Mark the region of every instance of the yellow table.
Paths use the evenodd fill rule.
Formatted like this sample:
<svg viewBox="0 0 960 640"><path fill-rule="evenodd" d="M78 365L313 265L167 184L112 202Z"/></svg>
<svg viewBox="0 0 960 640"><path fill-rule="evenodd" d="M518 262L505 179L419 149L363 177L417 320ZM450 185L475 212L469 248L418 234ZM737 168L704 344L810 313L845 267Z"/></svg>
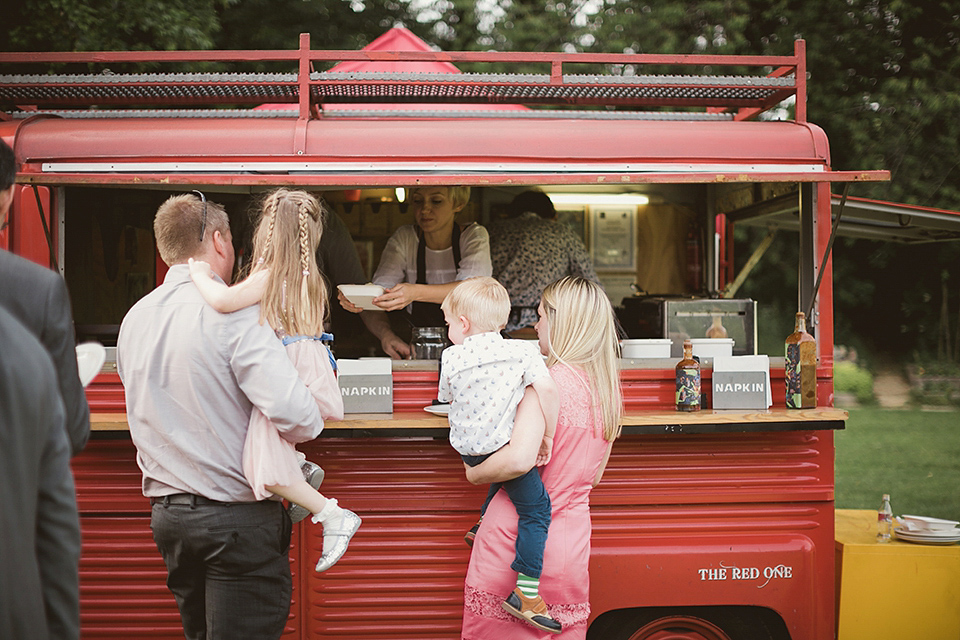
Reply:
<svg viewBox="0 0 960 640"><path fill-rule="evenodd" d="M876 510L836 510L837 614L837 640L874 640L887 639L960 640L960 544L945 546L918 545L893 539L888 543L877 543L876 538Z"/></svg>

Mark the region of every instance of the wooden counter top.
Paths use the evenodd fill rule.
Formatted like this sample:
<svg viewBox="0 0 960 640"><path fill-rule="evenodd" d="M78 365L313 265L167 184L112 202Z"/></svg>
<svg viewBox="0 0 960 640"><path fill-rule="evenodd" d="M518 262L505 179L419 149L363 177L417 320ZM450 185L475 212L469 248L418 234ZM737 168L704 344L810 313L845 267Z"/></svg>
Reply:
<svg viewBox="0 0 960 640"><path fill-rule="evenodd" d="M665 434L807 430L840 430L848 416L846 411L829 407L819 407L814 409L800 410L773 409L765 411L755 410L707 410L696 412L654 411L631 412L623 416L624 433L656 433ZM404 412L391 414L348 414L343 421L332 421L327 423L324 431L330 435L443 435L448 426L446 418L422 412ZM126 413L91 413L91 426L93 431L128 431Z"/></svg>

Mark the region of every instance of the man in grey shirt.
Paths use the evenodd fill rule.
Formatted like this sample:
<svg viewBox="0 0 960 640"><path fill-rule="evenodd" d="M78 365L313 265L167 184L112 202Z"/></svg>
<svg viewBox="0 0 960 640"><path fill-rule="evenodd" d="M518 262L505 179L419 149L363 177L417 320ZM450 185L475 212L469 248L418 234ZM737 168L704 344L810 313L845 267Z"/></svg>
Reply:
<svg viewBox="0 0 960 640"><path fill-rule="evenodd" d="M262 411L289 441L296 443L317 438L324 425L319 410L271 328L259 322L259 305L228 314L220 314L206 303L189 277L188 257L206 261L223 281L230 282L235 258L228 218L222 207L191 194L170 197L157 211L154 228L159 254L170 267L163 284L137 302L124 317L118 337L117 367L125 389L128 421L143 477L143 491L152 503L151 529L168 571L167 583L178 603L186 639L279 639L289 612L292 584L288 555L292 524L281 502L272 500L257 502L242 470L242 453L251 411Z"/></svg>

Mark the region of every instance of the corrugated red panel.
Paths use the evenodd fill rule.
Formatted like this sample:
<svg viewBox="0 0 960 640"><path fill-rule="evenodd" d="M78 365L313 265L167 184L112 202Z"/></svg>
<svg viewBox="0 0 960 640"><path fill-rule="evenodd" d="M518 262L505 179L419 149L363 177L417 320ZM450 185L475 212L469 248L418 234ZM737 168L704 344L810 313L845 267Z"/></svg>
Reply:
<svg viewBox="0 0 960 640"><path fill-rule="evenodd" d="M593 608L595 616L613 607L682 604L762 604L779 611L796 638L817 638L808 632L831 626L833 613L821 611L832 598L832 534L833 460L832 432L797 432L658 435L626 435L617 442L602 484L592 495L594 534ZM291 552L295 579L295 598L288 630L291 637L320 638L439 640L459 637L463 581L470 553L461 536L476 521L486 488L467 484L460 459L444 437L378 438L323 437L300 448L327 471L322 491L362 517L364 522L340 564L320 575L312 571L322 549L322 529L306 521L295 528L299 537ZM108 440L96 438L74 462L85 532L81 579L84 638L179 637L179 617L165 585L165 571L150 536L147 501L142 497L134 448L128 439ZM697 570L721 563L789 563L798 574L760 593L756 584L718 586L698 579ZM821 621L803 628L796 620L813 617Z"/></svg>
<svg viewBox="0 0 960 640"><path fill-rule="evenodd" d="M422 412L424 406L430 405L432 400L436 399L439 379L439 370L435 371L394 371L393 376L394 385L393 394L393 401L394 411L400 412L409 411Z"/></svg>
<svg viewBox="0 0 960 640"><path fill-rule="evenodd" d="M789 431L780 432L668 435L650 435L620 438L614 446L614 454L600 490L594 493L591 500L593 504L663 505L668 504L720 504L744 502L769 503L833 500L833 459L832 432Z"/></svg>
<svg viewBox="0 0 960 640"><path fill-rule="evenodd" d="M81 591L81 617L82 635L86 640L148 638L183 639L183 630L175 599L166 586L166 569L152 538L149 513L141 516L122 516L114 517L86 516L82 517L83 551L80 569ZM294 564L294 600L284 637L299 637L297 596L300 592L296 568ZM292 553L296 553L297 545L292 544Z"/></svg>
<svg viewBox="0 0 960 640"><path fill-rule="evenodd" d="M627 411L673 409L675 402L674 371L667 369L626 369L621 371L624 404ZM421 371L395 371L393 375L394 383L394 412L419 412L436 398L439 372ZM87 388L86 392L91 411L100 412L125 412L123 388L118 375L114 373L104 373L97 376ZM832 405L832 388L831 370L822 367L818 372L818 404L823 407ZM771 387L774 406L784 407L783 378L783 369L771 368ZM712 377L712 370L706 369L701 373L708 400L712 395L709 383Z"/></svg>
<svg viewBox="0 0 960 640"><path fill-rule="evenodd" d="M99 373L86 388L86 394L90 410L96 412L125 412L125 399L124 390L118 374L114 373Z"/></svg>
<svg viewBox="0 0 960 640"><path fill-rule="evenodd" d="M183 639L183 631L175 600L166 586L166 569L153 540L150 528L150 504L141 491L141 473L135 462L136 451L129 439L107 440L95 438L74 461L73 466L80 510L83 541L80 569L82 637L86 640L148 638ZM296 558L300 555L299 527L295 527L291 545L291 563L294 579L293 604L284 637L300 637L300 594L302 590Z"/></svg>
<svg viewBox="0 0 960 640"><path fill-rule="evenodd" d="M451 639L458 637L463 604L462 595L469 550L462 539L465 531L477 521L486 488L471 486L464 478L463 463L444 438L342 440L321 438L304 451L327 471L322 491L360 514L365 521L339 565L322 574L305 573L304 637L357 638ZM322 549L321 530L308 528L304 532L305 570L315 562Z"/></svg>

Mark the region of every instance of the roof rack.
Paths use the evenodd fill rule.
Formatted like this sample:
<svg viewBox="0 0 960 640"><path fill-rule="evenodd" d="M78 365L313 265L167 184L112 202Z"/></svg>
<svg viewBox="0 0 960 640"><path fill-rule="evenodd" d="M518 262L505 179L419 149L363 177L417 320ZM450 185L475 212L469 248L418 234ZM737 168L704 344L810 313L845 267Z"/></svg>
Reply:
<svg viewBox="0 0 960 640"><path fill-rule="evenodd" d="M96 64L214 62L296 62L298 73L187 73L35 75L0 75L0 104L30 113L42 109L106 107L248 107L266 103L297 104L299 118L321 117L323 106L346 103L380 104L515 104L570 108L603 106L632 109L699 108L711 113L732 113L735 119L749 119L796 95L796 121L805 122L805 42L798 39L793 56L752 56L393 51L312 51L308 34L301 34L299 50L236 51L0 53L0 68L13 65L79 63ZM549 73L539 74L390 72L368 71L312 71L313 64L330 62L391 63L391 68L402 62L532 64L549 66ZM604 65L609 68L641 70L653 66L688 69L692 72L666 75L570 74L570 68L581 64ZM705 69L759 69L755 75L703 75L695 72Z"/></svg>

